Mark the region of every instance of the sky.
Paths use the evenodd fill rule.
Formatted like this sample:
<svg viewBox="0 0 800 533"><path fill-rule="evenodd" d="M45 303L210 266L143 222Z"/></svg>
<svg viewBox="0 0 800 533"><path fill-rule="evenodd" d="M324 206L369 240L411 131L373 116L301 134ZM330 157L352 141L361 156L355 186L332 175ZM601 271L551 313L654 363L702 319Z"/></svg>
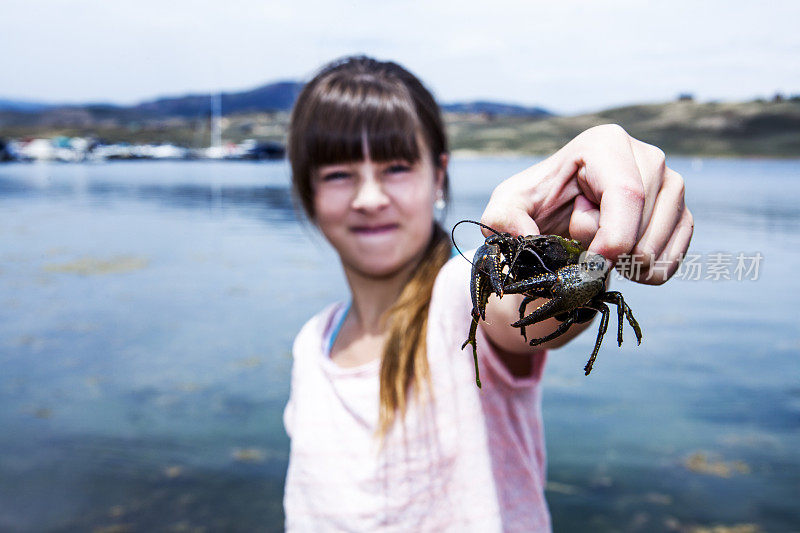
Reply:
<svg viewBox="0 0 800 533"><path fill-rule="evenodd" d="M494 0L429 1L239 0L3 0L0 21L0 97L49 102L108 102L129 104L162 96L250 89L277 80L308 80L325 62L344 55L361 54L397 61L419 76L441 103L483 99L544 107L558 113L580 113L624 104L667 101L687 91L700 100L741 100L800 92L800 2L688 1L655 2L619 0L551 2Z"/></svg>

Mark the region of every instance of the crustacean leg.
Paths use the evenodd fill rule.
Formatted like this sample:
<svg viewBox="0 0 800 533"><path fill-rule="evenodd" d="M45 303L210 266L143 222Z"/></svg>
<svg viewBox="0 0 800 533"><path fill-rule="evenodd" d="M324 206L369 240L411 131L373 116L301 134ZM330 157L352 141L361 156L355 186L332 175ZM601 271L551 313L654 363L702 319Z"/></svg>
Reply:
<svg viewBox="0 0 800 533"><path fill-rule="evenodd" d="M549 294L549 288L558 281L557 275L552 273L543 273L515 283L510 284L505 287L506 294L527 294L531 295L544 294Z"/></svg>
<svg viewBox="0 0 800 533"><path fill-rule="evenodd" d="M480 316L477 311L473 307L472 314L472 319L468 338L462 345L461 349L463 350L468 344L472 345L475 369L476 381L478 388L481 388L481 384L479 374L477 351L477 343L476 338L478 322Z"/></svg>
<svg viewBox="0 0 800 533"><path fill-rule="evenodd" d="M563 302L557 299L552 299L547 301L536 309L530 314L523 318L511 324L512 327L522 327L534 324L568 311L564 306Z"/></svg>
<svg viewBox="0 0 800 533"><path fill-rule="evenodd" d="M506 294L524 294L525 297L521 303L519 310L520 314L520 320L512 324L512 327L519 327L523 338L527 341L527 336L525 330L526 326L542 321L555 315L564 312L562 301L556 299L547 301L527 317L524 315L527 305L538 298L551 296L549 288L557 281L557 275L550 273L544 273L506 286Z"/></svg>
<svg viewBox="0 0 800 533"><path fill-rule="evenodd" d="M623 314L633 329L637 338L637 343L641 345L642 335L641 328L636 320L633 316L632 311L628 305L624 301L622 294L617 291L611 291L601 294L597 299L617 305L618 313L618 345L621 346L623 337Z"/></svg>
<svg viewBox="0 0 800 533"><path fill-rule="evenodd" d="M532 302L542 297L548 297L549 293L546 291L527 292L521 303L519 309L519 315L520 319L524 319L527 306ZM520 328L521 334L526 341L527 339L525 325Z"/></svg>
<svg viewBox="0 0 800 533"><path fill-rule="evenodd" d="M535 346L547 342L560 336L565 333L569 328L575 322L575 318L574 314L572 314L562 322L561 322L555 331L548 335L544 337L537 339L533 339L529 342L530 346Z"/></svg>
<svg viewBox="0 0 800 533"><path fill-rule="evenodd" d="M622 344L623 314L632 327L636 335L638 344L641 343L642 335L640 327L633 315L629 306L625 303L621 293L614 291L610 291L599 295L593 301L593 305L585 306L600 311L603 315L595 347L589 360L585 368L585 375L589 375L601 344L602 338L606 331L609 319L610 311L604 302L612 303L617 306L618 328L618 333L617 338L619 347Z"/></svg>
<svg viewBox="0 0 800 533"><path fill-rule="evenodd" d="M590 358L584 368L586 376L589 376L596 358L608 325L610 312L608 306L600 301L595 304L597 305L587 306L602 313L601 321L595 345Z"/></svg>

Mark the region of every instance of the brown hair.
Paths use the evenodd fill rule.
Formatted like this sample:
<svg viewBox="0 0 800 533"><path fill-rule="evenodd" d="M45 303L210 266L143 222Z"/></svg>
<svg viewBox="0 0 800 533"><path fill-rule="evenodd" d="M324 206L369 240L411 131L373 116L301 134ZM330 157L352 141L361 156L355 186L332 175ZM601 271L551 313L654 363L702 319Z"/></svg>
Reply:
<svg viewBox="0 0 800 533"><path fill-rule="evenodd" d="M364 136L371 159L378 161L386 161L400 158L415 162L422 156L418 135L427 144L436 169L441 167L440 155L447 153L447 141L439 108L431 94L415 76L394 62L383 62L362 56L339 59L328 64L303 88L292 110L287 150L291 164L293 194L310 220L314 221L312 173L319 166L364 159ZM429 390L430 380L426 348L427 314L434 280L438 271L450 256L450 243L445 231L435 222L429 243L419 264L395 303L386 313L387 334L381 361L380 378L380 406L378 436L384 437L393 424L398 412L404 417L408 404L408 394L412 386L418 400L423 385ZM448 199L448 178L445 173L443 188L444 199Z"/></svg>

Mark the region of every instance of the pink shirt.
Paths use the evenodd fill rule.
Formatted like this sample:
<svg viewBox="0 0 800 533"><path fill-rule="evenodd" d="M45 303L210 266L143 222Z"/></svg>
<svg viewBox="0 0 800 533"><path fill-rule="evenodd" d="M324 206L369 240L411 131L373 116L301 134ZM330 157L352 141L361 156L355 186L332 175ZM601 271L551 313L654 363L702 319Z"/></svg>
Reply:
<svg viewBox="0 0 800 533"><path fill-rule="evenodd" d="M283 419L292 443L284 497L287 531L550 531L550 518L544 496L546 464L541 413L540 380L546 355L537 351L532 376L515 379L503 365L480 328L477 337L482 389L476 388L471 348L461 349L470 326L469 264L458 256L442 267L434 286L428 320L427 345L434 399L424 404L412 403L403 423L398 419L380 451L374 434L378 418L379 359L355 368L341 368L331 361L327 350L330 336L346 307L340 303L328 307L305 324L294 343L291 393Z"/></svg>

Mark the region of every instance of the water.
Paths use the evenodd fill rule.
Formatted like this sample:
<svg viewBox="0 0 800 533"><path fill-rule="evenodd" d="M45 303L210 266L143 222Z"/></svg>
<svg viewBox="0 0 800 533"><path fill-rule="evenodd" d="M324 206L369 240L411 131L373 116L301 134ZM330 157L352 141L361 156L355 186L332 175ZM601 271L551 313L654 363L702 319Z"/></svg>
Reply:
<svg viewBox="0 0 800 533"><path fill-rule="evenodd" d="M0 531L62 531L112 527L134 530L208 528L215 530L282 530L282 490L289 453L280 415L288 394L291 340L304 321L327 303L347 295L334 253L312 230L296 221L288 191L288 168L284 163L140 162L87 165L2 165L0 173ZM684 531L696 526L755 524L766 531L800 530L800 356L797 266L800 262L800 160L694 160L674 158L668 163L684 175L696 230L691 249L707 268L710 253L732 253L731 275L738 253L763 255L757 280L673 280L663 288L616 281L643 327L644 343L636 348L630 328L620 350L607 338L589 379L581 371L594 343L593 329L551 355L545 377L544 408L549 465L548 497L556 531ZM494 184L535 162L535 159L455 159L451 171L455 199L447 222L478 217ZM476 245L480 235L466 226L458 232L464 246Z"/></svg>

